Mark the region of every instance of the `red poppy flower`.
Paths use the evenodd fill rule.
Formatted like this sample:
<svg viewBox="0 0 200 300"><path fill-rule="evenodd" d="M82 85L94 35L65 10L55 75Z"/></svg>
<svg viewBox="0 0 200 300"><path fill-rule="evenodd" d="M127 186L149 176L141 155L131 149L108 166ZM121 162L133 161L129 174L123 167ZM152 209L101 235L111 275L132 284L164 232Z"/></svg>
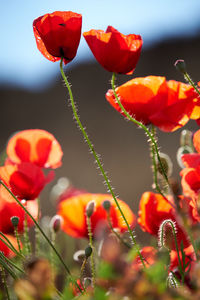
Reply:
<svg viewBox="0 0 200 300"><path fill-rule="evenodd" d="M53 179L54 173L53 171L51 172L45 177L41 169L37 166L31 163L25 162L20 164L14 164L6 165L0 168L0 177L4 182L18 198L28 200L32 200L36 199L44 187L46 183L47 183Z"/></svg>
<svg viewBox="0 0 200 300"><path fill-rule="evenodd" d="M97 61L108 71L117 73L128 74L132 74L135 68L137 63L140 56L142 45L142 40L140 35L131 34L126 36L117 31L114 27L108 26L106 32L99 30L93 30L93 29L88 32L84 32L83 35Z"/></svg>
<svg viewBox="0 0 200 300"><path fill-rule="evenodd" d="M68 234L74 237L79 238L88 237L88 233L86 221L86 206L90 201L94 201L95 207L94 212L91 217L91 223L93 234L97 232L99 227L103 224L103 225L107 224L107 215L105 210L102 205L105 200L109 200L111 204L110 211L110 217L114 228L118 228L122 232L126 231L127 227L124 222L118 209L111 195L103 194L95 194L83 193L61 201L58 208L58 214L63 217L62 229ZM127 220L131 227L133 227L135 223L135 216L126 203L125 204L122 200L118 200L121 208Z"/></svg>
<svg viewBox="0 0 200 300"><path fill-rule="evenodd" d="M198 167L194 168L184 168L180 173L180 174L182 177L181 183L184 195L188 196L189 197L194 198L197 200L200 190L200 164Z"/></svg>
<svg viewBox="0 0 200 300"><path fill-rule="evenodd" d="M183 154L181 157L182 160L184 165L188 168L195 168L199 166L200 166L200 130L196 131L193 137L193 144L195 148L198 153L195 153Z"/></svg>
<svg viewBox="0 0 200 300"><path fill-rule="evenodd" d="M9 248L8 248L2 240L0 240L0 251L3 252L3 253L6 257L11 258L15 256L15 253ZM6 237L8 239L15 249L18 249L18 244L16 238L11 235L8 234L4 234ZM0 235L1 239L3 239L4 241L8 243L4 237Z"/></svg>
<svg viewBox="0 0 200 300"><path fill-rule="evenodd" d="M5 189L5 188L1 186L0 191L0 231L7 234L11 234L14 233L14 229L13 225L11 221L11 218L15 216L19 218L18 229L19 232L23 232L24 228L25 213L24 210L20 206L10 195ZM31 215L36 219L37 219L38 213L38 205L36 200L30 200L32 201L27 201L24 205ZM26 216L27 220L28 227L30 227L34 224L32 220L29 216Z"/></svg>
<svg viewBox="0 0 200 300"><path fill-rule="evenodd" d="M187 220L190 226L200 221L199 209L197 203L198 203L196 199L193 196L193 198L182 196L180 196L179 202L182 212L187 216Z"/></svg>
<svg viewBox="0 0 200 300"><path fill-rule="evenodd" d="M167 202L162 195L149 192L145 192L142 196L140 202L138 223L144 231L148 232L153 235L157 237L159 230L160 226L164 220L170 219L176 222L177 235L177 239L179 246L183 240L184 247L187 247L189 244L186 234L183 229L179 224L176 215L175 209ZM169 228L170 231L166 233L167 238L166 239L167 243L172 240L172 245L173 249L175 248L174 241L171 231Z"/></svg>
<svg viewBox="0 0 200 300"><path fill-rule="evenodd" d="M7 148L7 152L8 158L11 162L15 163L28 162L32 162L40 167L47 168L58 168L61 164L61 160L63 153L60 145L53 135L48 132L44 130L36 129L27 130L21 131L12 136L8 143Z"/></svg>
<svg viewBox="0 0 200 300"><path fill-rule="evenodd" d="M173 131L185 125L189 120L197 100L197 95L193 88L189 85L171 80L167 82L165 77L151 76L141 78L135 78L115 89L123 106L135 119L147 125L151 123L164 131ZM108 90L106 97L110 104L121 113L121 110L114 96L113 90Z"/></svg>
<svg viewBox="0 0 200 300"><path fill-rule="evenodd" d="M34 20L33 25L34 36L35 36L38 49L47 59L54 62L60 60L62 56L64 59L64 63L66 64L73 60L76 55L80 40L81 35L82 19L82 15L69 11L62 12L60 11L56 11L50 14L46 14Z"/></svg>

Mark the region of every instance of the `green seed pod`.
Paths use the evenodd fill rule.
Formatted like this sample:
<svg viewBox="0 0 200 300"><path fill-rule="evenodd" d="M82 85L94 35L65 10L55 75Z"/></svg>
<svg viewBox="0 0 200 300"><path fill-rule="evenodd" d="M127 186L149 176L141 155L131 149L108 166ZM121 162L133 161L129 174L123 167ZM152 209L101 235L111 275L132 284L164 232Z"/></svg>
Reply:
<svg viewBox="0 0 200 300"><path fill-rule="evenodd" d="M89 246L85 248L85 257L87 258L91 256L92 252L92 248Z"/></svg>
<svg viewBox="0 0 200 300"><path fill-rule="evenodd" d="M184 74L187 72L186 69L186 65L184 60L179 59L179 60L176 61L174 65L175 65L176 69L180 72Z"/></svg>
<svg viewBox="0 0 200 300"><path fill-rule="evenodd" d="M12 216L14 217L10 217L12 218L10 219L12 223L13 226L16 227L18 226L19 222L19 217L15 216Z"/></svg>
<svg viewBox="0 0 200 300"><path fill-rule="evenodd" d="M103 208L108 212L110 211L111 203L109 200L104 200L102 204Z"/></svg>
<svg viewBox="0 0 200 300"><path fill-rule="evenodd" d="M162 163L162 167L161 166L159 162L157 160L157 169L159 174L163 176L164 175L163 173L165 172L165 173L169 178L171 175L173 170L173 166L172 162L170 158L167 154L163 153L159 153L161 162ZM164 172L163 172L162 168L163 167L164 171Z"/></svg>

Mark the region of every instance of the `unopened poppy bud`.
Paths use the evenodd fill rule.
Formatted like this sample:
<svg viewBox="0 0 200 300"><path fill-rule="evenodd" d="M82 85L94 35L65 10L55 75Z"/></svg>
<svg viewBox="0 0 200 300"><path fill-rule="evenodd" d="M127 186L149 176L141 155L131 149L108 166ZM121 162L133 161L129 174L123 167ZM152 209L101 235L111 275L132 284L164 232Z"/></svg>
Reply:
<svg viewBox="0 0 200 300"><path fill-rule="evenodd" d="M183 146L190 146L190 148L193 144L193 140L192 142L193 137L193 133L189 130L184 129L184 130L181 131L180 140L180 145Z"/></svg>
<svg viewBox="0 0 200 300"><path fill-rule="evenodd" d="M79 250L75 252L73 256L73 259L78 262L79 261L83 261L83 260L85 257L85 251L83 250Z"/></svg>
<svg viewBox="0 0 200 300"><path fill-rule="evenodd" d="M94 212L95 206L95 202L93 201L91 201L87 204L86 209L86 213L87 217L89 217L90 218Z"/></svg>
<svg viewBox="0 0 200 300"><path fill-rule="evenodd" d="M157 160L157 168L158 172L162 175L164 175L164 172L167 176L171 176L173 168L173 166L170 158L167 154L163 153L159 153L161 162L162 164L162 168L159 162Z"/></svg>
<svg viewBox="0 0 200 300"><path fill-rule="evenodd" d="M85 257L87 258L91 256L92 252L92 248L89 246L85 248Z"/></svg>
<svg viewBox="0 0 200 300"><path fill-rule="evenodd" d="M178 71L184 74L186 73L186 65L184 60L179 59L179 60L176 61L174 65Z"/></svg>
<svg viewBox="0 0 200 300"><path fill-rule="evenodd" d="M13 226L16 227L18 226L19 222L19 217L15 216L12 216L14 217L10 217L12 218L10 219L12 223Z"/></svg>
<svg viewBox="0 0 200 300"><path fill-rule="evenodd" d="M50 228L56 233L61 229L62 219L63 218L59 215L54 215L56 216L53 216L50 222Z"/></svg>
<svg viewBox="0 0 200 300"><path fill-rule="evenodd" d="M109 200L104 200L106 201L103 201L102 205L104 209L108 212L110 211L111 204Z"/></svg>
<svg viewBox="0 0 200 300"><path fill-rule="evenodd" d="M92 279L89 277L84 278L84 282L83 280L84 284L85 289L86 288L92 285Z"/></svg>
<svg viewBox="0 0 200 300"><path fill-rule="evenodd" d="M193 153L193 150L190 148L192 147L190 147L186 145L187 146L183 146L178 149L177 154L176 156L177 160L178 163L181 168L185 168L185 167L182 160L182 155L186 154Z"/></svg>

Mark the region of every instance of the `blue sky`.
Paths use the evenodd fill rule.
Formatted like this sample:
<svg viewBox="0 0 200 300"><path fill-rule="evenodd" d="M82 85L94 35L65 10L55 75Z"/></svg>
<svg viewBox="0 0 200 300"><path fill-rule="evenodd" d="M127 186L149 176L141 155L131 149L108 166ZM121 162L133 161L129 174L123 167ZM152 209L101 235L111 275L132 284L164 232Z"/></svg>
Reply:
<svg viewBox="0 0 200 300"><path fill-rule="evenodd" d="M43 57L37 49L32 30L32 23L34 19L46 13L52 12L56 10L69 10L83 14L83 24L82 31L87 31L91 29L101 29L105 30L108 25L112 25L124 34L128 34L133 33L142 35L145 47L162 39L168 37L186 35L195 35L200 29L200 21L199 17L200 5L200 0L122 0L124 1L112 0L75 0L71 1L65 0L18 0L14 1L1 1L0 22L1 33L0 62L0 85L7 82L27 88L34 89L46 84L54 75L58 70L58 64L50 62ZM82 37L77 56L71 64L72 65L93 58L84 39Z"/></svg>

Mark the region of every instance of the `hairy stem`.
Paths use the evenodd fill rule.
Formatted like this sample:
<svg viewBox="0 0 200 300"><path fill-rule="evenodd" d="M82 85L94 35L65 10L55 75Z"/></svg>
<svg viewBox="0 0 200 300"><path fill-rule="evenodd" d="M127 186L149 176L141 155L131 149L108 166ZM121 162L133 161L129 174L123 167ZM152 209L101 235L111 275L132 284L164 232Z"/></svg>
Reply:
<svg viewBox="0 0 200 300"><path fill-rule="evenodd" d="M82 132L83 136L87 143L90 150L93 155L98 166L104 179L109 191L111 194L123 219L124 220L132 240L134 245L136 245L136 246L138 250L138 254L142 262L143 266L145 266L143 258L140 252L140 248L136 242L135 238L128 222L120 206L112 188L110 182L108 178L101 162L96 152L92 143L87 134L85 129L81 122L79 117L78 114L74 100L71 88L63 69L63 59L62 57L60 64L60 71L69 93L71 105L74 117L76 121L78 126Z"/></svg>

